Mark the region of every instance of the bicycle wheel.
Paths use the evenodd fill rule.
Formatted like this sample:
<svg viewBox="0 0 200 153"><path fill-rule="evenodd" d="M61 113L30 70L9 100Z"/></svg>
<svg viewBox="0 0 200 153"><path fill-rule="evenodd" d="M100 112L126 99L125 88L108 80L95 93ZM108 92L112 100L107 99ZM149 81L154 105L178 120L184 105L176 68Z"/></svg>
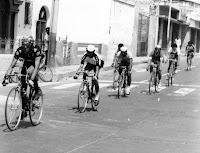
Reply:
<svg viewBox="0 0 200 153"><path fill-rule="evenodd" d="M93 97L91 101L91 104L93 111L97 111L97 105L94 100L95 94L96 96L95 86L93 86L92 92L93 96L92 94ZM100 99L99 97L98 104L100 100Z"/></svg>
<svg viewBox="0 0 200 153"><path fill-rule="evenodd" d="M120 78L118 84L118 97L119 99L122 94L122 88L124 83L124 79L121 73Z"/></svg>
<svg viewBox="0 0 200 153"><path fill-rule="evenodd" d="M152 71L151 74L149 81L149 95L151 93L151 89L153 86L154 75Z"/></svg>
<svg viewBox="0 0 200 153"><path fill-rule="evenodd" d="M155 75L154 78L154 82L155 92L158 92L158 79L157 74L153 74Z"/></svg>
<svg viewBox="0 0 200 153"><path fill-rule="evenodd" d="M119 74L117 70L114 70L113 83L113 89L117 89L116 88L118 85Z"/></svg>
<svg viewBox="0 0 200 153"><path fill-rule="evenodd" d="M17 87L15 87L11 89L7 97L5 107L5 118L6 124L9 130L10 129L12 131L16 129L18 126L20 122L22 113L22 102L21 95L18 93L20 93Z"/></svg>
<svg viewBox="0 0 200 153"><path fill-rule="evenodd" d="M49 67L45 65L45 66L40 69L39 70L38 74L41 80L45 82L51 82L53 78L53 72L52 71Z"/></svg>
<svg viewBox="0 0 200 153"><path fill-rule="evenodd" d="M32 125L36 126L36 125L40 124L41 116L42 118L43 108L43 104L44 106L43 99L43 94L41 89L39 88L38 94L37 98L36 96L32 96L31 99L30 103L29 104L29 114L30 120L32 124ZM31 91L32 89L31 95L35 95L34 94L33 92L34 92L32 88Z"/></svg>
<svg viewBox="0 0 200 153"><path fill-rule="evenodd" d="M191 70L192 61L191 57L189 57L188 62L188 70Z"/></svg>
<svg viewBox="0 0 200 153"><path fill-rule="evenodd" d="M82 114L85 110L88 102L89 93L88 92L88 88L86 84L84 83L82 83L79 89L78 98L78 109Z"/></svg>

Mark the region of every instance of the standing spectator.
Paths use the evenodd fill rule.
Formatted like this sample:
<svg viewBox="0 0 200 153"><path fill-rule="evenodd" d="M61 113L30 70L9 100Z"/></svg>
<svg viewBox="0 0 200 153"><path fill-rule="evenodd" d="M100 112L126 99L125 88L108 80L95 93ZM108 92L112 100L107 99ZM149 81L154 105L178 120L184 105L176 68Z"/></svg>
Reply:
<svg viewBox="0 0 200 153"><path fill-rule="evenodd" d="M177 46L178 60L178 65L180 63L180 59L181 49L181 41L180 36L177 36L176 40L175 38L175 43Z"/></svg>

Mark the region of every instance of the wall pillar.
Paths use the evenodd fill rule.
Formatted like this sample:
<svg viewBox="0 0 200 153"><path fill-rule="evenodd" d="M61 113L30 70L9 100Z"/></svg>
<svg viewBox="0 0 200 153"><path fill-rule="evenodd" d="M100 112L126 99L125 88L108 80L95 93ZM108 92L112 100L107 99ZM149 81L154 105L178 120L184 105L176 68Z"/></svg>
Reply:
<svg viewBox="0 0 200 153"><path fill-rule="evenodd" d="M51 17L50 29L49 42L49 50L48 55L47 64L52 67L55 67L55 61L56 47L56 43L57 27L58 16L59 4L59 0L52 0L52 4Z"/></svg>
<svg viewBox="0 0 200 153"><path fill-rule="evenodd" d="M160 28L159 33L160 31L159 35L159 39L158 43L161 47L162 49L162 44L163 38L162 40L163 36L163 33L164 21L165 20L161 19L161 21L160 25L161 23Z"/></svg>
<svg viewBox="0 0 200 153"><path fill-rule="evenodd" d="M11 39L10 41L11 37L10 35L11 33L11 17L12 13L10 12L8 15L8 21L7 26L8 24L7 36L7 40L6 44L5 51L6 54L10 54L11 52L11 46L10 48L11 44Z"/></svg>

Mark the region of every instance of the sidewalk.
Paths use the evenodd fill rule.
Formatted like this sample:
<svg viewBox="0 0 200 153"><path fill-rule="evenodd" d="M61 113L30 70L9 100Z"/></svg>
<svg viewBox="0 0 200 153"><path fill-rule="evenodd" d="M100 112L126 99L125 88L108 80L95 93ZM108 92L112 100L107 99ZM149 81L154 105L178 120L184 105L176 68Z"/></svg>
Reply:
<svg viewBox="0 0 200 153"><path fill-rule="evenodd" d="M53 81L56 82L62 80L63 78L67 78L73 76L77 69L78 69L79 65L69 65L71 66L66 66L51 68L53 72ZM5 73L10 65L11 61L12 61L13 55L11 54L0 54L0 80L2 80ZM146 63L148 59L148 57L133 57L133 65L137 65L139 64ZM112 64L108 63L105 62L104 69L103 67L102 71L107 71L113 69L110 65Z"/></svg>

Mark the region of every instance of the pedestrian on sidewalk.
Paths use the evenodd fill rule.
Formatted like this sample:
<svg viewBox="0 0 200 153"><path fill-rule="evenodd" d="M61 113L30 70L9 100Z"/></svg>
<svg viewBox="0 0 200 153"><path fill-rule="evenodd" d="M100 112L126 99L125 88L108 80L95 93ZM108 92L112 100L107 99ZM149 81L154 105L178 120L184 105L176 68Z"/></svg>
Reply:
<svg viewBox="0 0 200 153"><path fill-rule="evenodd" d="M179 66L180 61L181 47L181 40L179 34L175 40L175 43L177 46L178 59L178 63L177 63Z"/></svg>

